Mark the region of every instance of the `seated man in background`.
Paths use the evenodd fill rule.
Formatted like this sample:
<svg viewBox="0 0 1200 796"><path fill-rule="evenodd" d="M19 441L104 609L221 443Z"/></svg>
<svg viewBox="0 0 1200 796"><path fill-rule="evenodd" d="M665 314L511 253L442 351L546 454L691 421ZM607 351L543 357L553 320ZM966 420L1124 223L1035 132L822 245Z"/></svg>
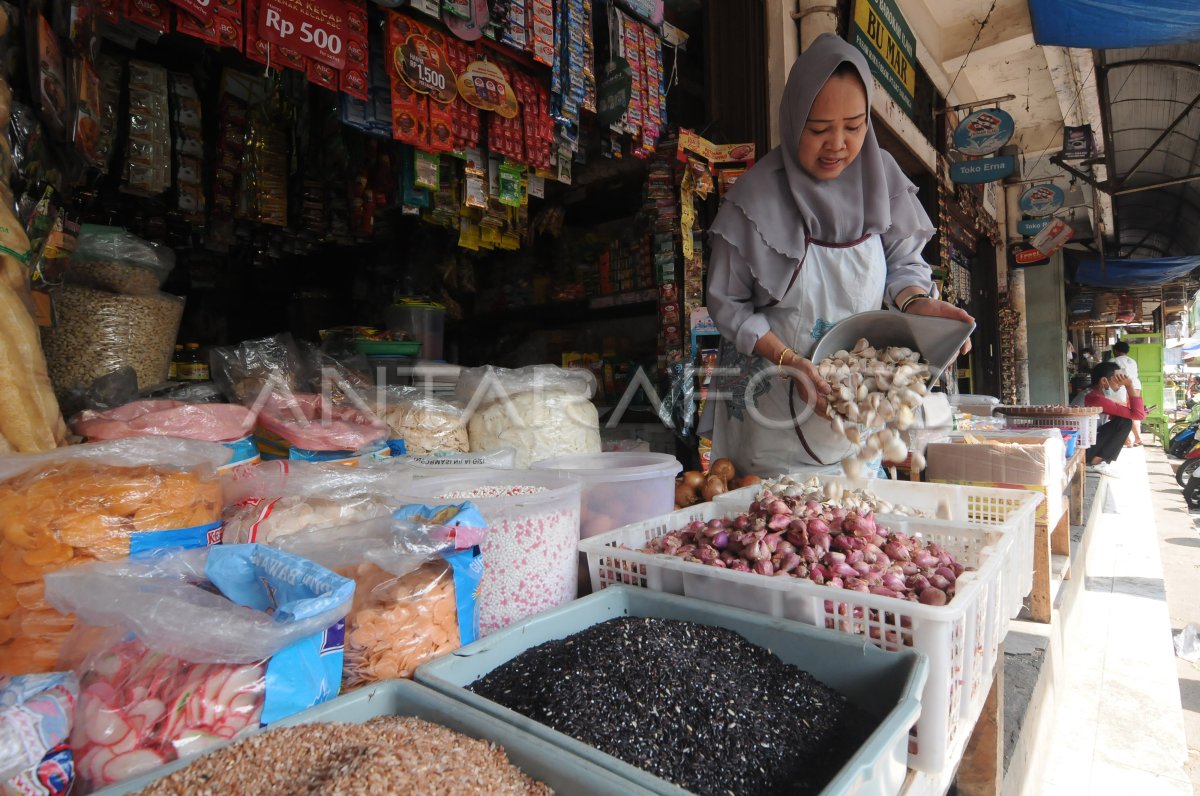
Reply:
<svg viewBox="0 0 1200 796"><path fill-rule="evenodd" d="M1141 392L1113 361L1106 361L1093 366L1091 377L1091 385L1085 396L1084 405L1101 408L1107 420L1098 427L1096 443L1087 449L1086 456L1089 471L1096 472L1112 477L1118 477L1111 465L1118 457L1135 422L1142 420L1146 415ZM1115 400L1122 387L1126 388L1129 404L1125 405Z"/></svg>
<svg viewBox="0 0 1200 796"><path fill-rule="evenodd" d="M1112 360L1120 367L1123 374L1128 377L1130 383L1140 391L1142 386L1139 378L1137 362L1129 356L1130 346L1126 341L1119 341L1113 345L1114 356ZM1132 426L1132 446L1142 446L1140 422L1134 422ZM1127 391L1123 389L1118 391L1119 395L1116 400L1121 403L1129 404Z"/></svg>

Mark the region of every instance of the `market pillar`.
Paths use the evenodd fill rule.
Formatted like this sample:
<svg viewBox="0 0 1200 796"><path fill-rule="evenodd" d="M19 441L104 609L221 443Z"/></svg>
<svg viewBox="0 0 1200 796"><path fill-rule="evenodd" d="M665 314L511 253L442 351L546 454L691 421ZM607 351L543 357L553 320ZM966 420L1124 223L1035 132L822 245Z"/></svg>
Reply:
<svg viewBox="0 0 1200 796"><path fill-rule="evenodd" d="M1066 335L1067 321L1063 290L1064 278L1063 256L1060 252L1052 256L1046 265L1024 269L1027 329L1028 337L1029 398L1032 404L1066 404L1068 393L1066 350Z"/></svg>
<svg viewBox="0 0 1200 796"><path fill-rule="evenodd" d="M797 0L767 0L765 7L767 50L768 105L770 116L770 144L773 148L779 144L778 125L778 111L784 88L792 65L802 49L797 29L804 26L799 20L803 12L797 9ZM803 40L805 48L820 32L836 32L836 6L826 6L832 14L827 27L822 27ZM821 0L799 0L800 10L807 5L819 5ZM824 15L812 17L812 25L823 24Z"/></svg>

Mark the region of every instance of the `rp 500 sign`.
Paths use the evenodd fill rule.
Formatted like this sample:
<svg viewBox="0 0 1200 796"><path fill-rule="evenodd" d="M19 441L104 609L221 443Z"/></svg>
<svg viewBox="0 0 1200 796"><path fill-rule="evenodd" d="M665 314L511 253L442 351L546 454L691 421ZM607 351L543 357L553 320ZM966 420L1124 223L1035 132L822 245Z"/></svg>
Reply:
<svg viewBox="0 0 1200 796"><path fill-rule="evenodd" d="M344 3L339 0L263 0L259 17L259 38L292 50L339 70L343 69L346 63L345 46L347 39L347 13Z"/></svg>

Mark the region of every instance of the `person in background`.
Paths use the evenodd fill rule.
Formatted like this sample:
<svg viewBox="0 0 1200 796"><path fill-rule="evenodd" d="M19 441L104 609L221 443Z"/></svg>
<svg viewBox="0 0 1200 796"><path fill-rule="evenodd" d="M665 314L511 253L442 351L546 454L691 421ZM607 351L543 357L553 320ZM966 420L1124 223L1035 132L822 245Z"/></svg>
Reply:
<svg viewBox="0 0 1200 796"><path fill-rule="evenodd" d="M1128 376L1122 373L1116 362L1110 360L1096 365L1092 370L1091 387L1085 398L1084 405L1101 408L1108 420L1099 426L1095 444L1087 449L1086 458L1089 472L1095 472L1111 477L1119 477L1112 465L1119 455L1134 423L1146 417L1140 388L1134 386ZM1129 405L1116 402L1116 398L1121 388L1125 388L1129 398Z"/></svg>
<svg viewBox="0 0 1200 796"><path fill-rule="evenodd" d="M1129 356L1130 345L1124 341L1119 341L1112 346L1114 354L1112 361L1116 363L1135 388L1140 391L1142 386L1139 378L1137 362ZM1140 422L1134 422L1132 429L1132 446L1142 446ZM1129 397L1127 389L1121 388L1117 400L1124 403L1129 404Z"/></svg>
<svg viewBox="0 0 1200 796"><path fill-rule="evenodd" d="M1081 367L1085 372L1089 372L1094 368L1097 363L1097 358L1094 349L1090 347L1085 347L1080 353Z"/></svg>

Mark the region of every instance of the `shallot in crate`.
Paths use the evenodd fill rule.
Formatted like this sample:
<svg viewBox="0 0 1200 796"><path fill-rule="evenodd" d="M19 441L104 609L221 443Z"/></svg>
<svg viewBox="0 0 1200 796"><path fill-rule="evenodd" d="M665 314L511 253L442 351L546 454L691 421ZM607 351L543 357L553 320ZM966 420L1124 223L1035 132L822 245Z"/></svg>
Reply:
<svg viewBox="0 0 1200 796"><path fill-rule="evenodd" d="M747 515L734 515L708 503L581 541L580 550L586 552L594 591L615 584L634 585L755 611L863 637L874 645L887 650L916 649L930 657L930 674L922 699L923 709L910 746L910 766L935 773L950 763L955 745L963 743L986 698L1007 618L1004 614L1004 569L1013 547L1013 537L997 529L967 528L933 520L892 518L885 529L871 517L813 501L789 505L773 498ZM651 552L654 547L674 552Z"/></svg>

